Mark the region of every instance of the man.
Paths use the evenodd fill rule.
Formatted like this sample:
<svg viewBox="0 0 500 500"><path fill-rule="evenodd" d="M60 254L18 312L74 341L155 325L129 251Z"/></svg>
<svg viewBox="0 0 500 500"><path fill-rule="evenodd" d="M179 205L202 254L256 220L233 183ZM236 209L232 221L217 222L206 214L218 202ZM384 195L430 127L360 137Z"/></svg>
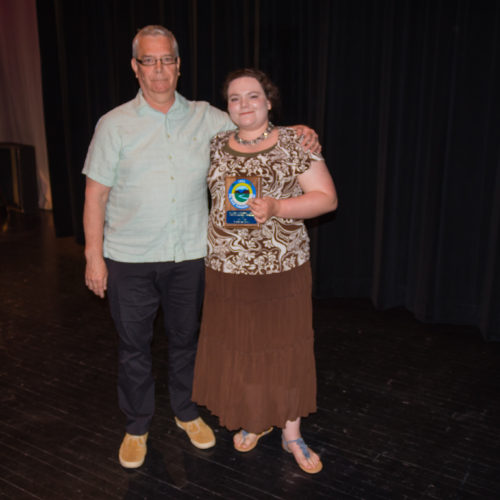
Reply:
<svg viewBox="0 0 500 500"><path fill-rule="evenodd" d="M141 86L136 98L112 110L100 119L88 151L83 173L87 176L84 207L85 255L87 262L85 276L86 286L101 298L108 292L111 313L119 335L119 360L118 391L119 405L126 417L126 433L119 450L119 461L124 468L136 468L143 464L147 450L146 443L155 405L151 353L153 323L159 307L163 309L165 326L168 337L168 387L176 424L187 433L193 446L203 449L216 445L213 432L199 416L197 407L191 400L192 381L204 281L204 257L206 253L207 203L206 176L209 160L209 139L218 132L234 127L227 114L203 102L190 102L176 92L180 63L177 41L170 31L160 26L147 26L138 32L133 41L131 66Z"/></svg>

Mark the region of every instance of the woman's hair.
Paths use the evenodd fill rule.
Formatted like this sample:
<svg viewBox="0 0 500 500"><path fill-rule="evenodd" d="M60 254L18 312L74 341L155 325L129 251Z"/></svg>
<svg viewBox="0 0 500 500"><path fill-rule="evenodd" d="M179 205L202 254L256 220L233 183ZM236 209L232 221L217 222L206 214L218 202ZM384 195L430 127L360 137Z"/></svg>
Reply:
<svg viewBox="0 0 500 500"><path fill-rule="evenodd" d="M175 56L178 57L179 55L179 50L177 42L175 37L171 31L162 26L158 25L148 25L139 30L135 36L132 43L132 57L137 59L138 53L138 47L139 39L145 36L162 36L167 38L171 41Z"/></svg>
<svg viewBox="0 0 500 500"><path fill-rule="evenodd" d="M277 111L280 104L280 97L278 88L265 73L260 70L253 68L243 68L231 72L227 76L224 82L222 91L224 99L228 101L228 87L233 80L243 77L248 77L255 78L261 85L264 91L266 97L270 102L273 110Z"/></svg>

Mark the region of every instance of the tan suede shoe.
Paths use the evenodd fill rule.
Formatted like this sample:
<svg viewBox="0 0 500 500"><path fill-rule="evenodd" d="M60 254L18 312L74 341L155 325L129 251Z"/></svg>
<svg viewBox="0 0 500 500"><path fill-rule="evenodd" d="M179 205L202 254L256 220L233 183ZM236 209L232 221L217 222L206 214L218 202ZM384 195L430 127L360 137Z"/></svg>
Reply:
<svg viewBox="0 0 500 500"><path fill-rule="evenodd" d="M137 436L126 433L119 450L119 463L125 468L136 468L141 466L144 462L147 450L146 441L147 441L148 433Z"/></svg>
<svg viewBox="0 0 500 500"><path fill-rule="evenodd" d="M192 444L199 449L206 449L214 446L216 441L212 430L199 416L197 419L187 422L182 422L176 416L175 419L177 426L185 431L188 435Z"/></svg>

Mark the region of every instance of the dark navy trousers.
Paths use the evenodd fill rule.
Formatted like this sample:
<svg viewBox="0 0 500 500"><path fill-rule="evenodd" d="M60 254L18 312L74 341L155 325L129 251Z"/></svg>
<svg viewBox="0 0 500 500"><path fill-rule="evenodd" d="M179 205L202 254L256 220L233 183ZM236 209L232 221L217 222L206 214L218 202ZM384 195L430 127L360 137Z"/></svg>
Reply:
<svg viewBox="0 0 500 500"><path fill-rule="evenodd" d="M182 421L189 421L198 417L198 409L191 399L194 366L199 328L200 312L204 288L204 260L200 259L181 262L143 263L124 263L106 259L109 274L107 291L112 317L119 335L118 399L120 408L126 416L126 432L137 435L148 432L155 409L155 386L152 370L151 344L153 336L153 325L160 306L163 312L165 330L168 337L168 384L171 406L175 415Z"/></svg>

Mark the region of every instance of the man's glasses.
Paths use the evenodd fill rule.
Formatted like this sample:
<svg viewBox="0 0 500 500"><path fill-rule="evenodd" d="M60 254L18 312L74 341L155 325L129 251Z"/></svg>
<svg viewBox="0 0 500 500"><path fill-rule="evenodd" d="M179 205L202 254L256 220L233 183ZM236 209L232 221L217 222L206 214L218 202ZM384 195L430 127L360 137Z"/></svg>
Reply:
<svg viewBox="0 0 500 500"><path fill-rule="evenodd" d="M164 56L157 58L149 56L146 56L141 59L135 58L137 62L144 66L152 66L156 65L157 61L160 61L162 65L169 65L177 63L178 57L172 56Z"/></svg>

